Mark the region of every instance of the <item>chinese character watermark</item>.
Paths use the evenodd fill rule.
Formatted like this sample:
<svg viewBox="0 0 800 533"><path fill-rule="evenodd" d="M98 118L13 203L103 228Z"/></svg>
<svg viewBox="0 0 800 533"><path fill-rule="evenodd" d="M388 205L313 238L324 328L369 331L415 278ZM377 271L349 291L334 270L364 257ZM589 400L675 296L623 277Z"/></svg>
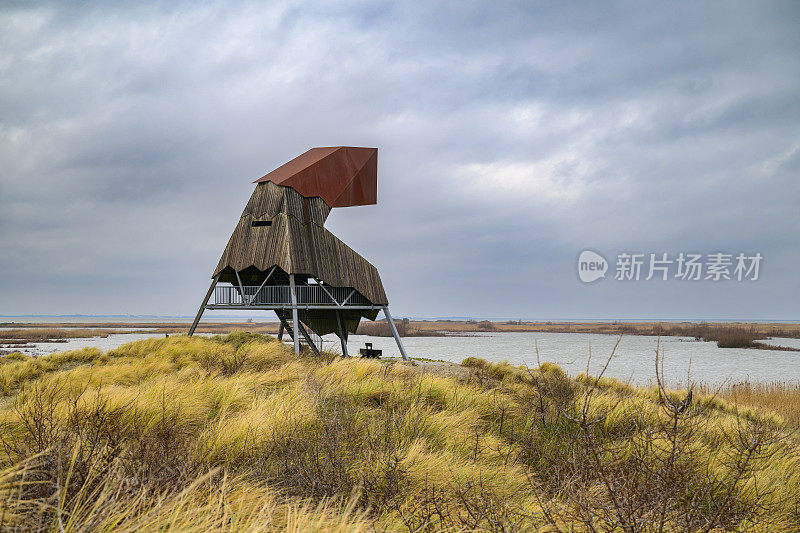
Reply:
<svg viewBox="0 0 800 533"><path fill-rule="evenodd" d="M665 281L672 279L683 281L758 281L763 257L760 253L748 255L742 252L735 254L716 252L706 254L683 252L673 255L666 253L640 253L625 252L617 254L614 266L614 279L618 281L647 281L652 280ZM610 268L607 260L599 253L585 249L578 257L578 274L581 281L588 283L605 278L605 273Z"/></svg>

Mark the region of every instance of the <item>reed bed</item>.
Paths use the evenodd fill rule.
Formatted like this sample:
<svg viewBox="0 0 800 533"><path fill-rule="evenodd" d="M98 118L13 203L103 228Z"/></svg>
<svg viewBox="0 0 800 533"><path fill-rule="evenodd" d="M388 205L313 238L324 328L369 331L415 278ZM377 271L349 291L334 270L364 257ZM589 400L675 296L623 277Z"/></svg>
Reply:
<svg viewBox="0 0 800 533"><path fill-rule="evenodd" d="M15 531L222 531L245 530L340 531L723 531L796 531L800 526L800 442L787 422L766 407L749 409L701 391L637 388L600 376L568 377L559 366L546 363L532 369L468 358L456 376L438 374L428 366L343 358L330 354L300 357L271 337L241 332L212 338L175 336L134 342L108 352L88 349L35 358L17 355L0 360L0 529Z"/></svg>
<svg viewBox="0 0 800 533"><path fill-rule="evenodd" d="M105 337L114 332L106 329L72 329L50 328L14 328L16 329L0 330L0 344L10 341L41 342L60 340L71 338Z"/></svg>
<svg viewBox="0 0 800 533"><path fill-rule="evenodd" d="M395 326L398 332L401 337L430 337L445 336L446 333L434 330L422 329L407 320L395 320ZM383 337L392 337L394 334L387 320L383 320L372 322L362 321L359 325L357 331L357 335L363 335Z"/></svg>
<svg viewBox="0 0 800 533"><path fill-rule="evenodd" d="M753 334L755 340L773 337L783 337L800 338L800 323L736 323L682 322L678 323L628 322L532 322L519 320L499 322L468 320L411 320L403 319L395 322L402 323L416 335L451 333L465 333L485 331L512 332L549 332L642 335L685 336L714 341L730 329L743 329ZM228 322L224 323L202 322L196 331L206 333L225 334L240 330L264 334L275 334L278 330L277 322ZM35 323L0 323L0 327L12 327L16 329L40 329L44 328L69 329L108 329L129 328L132 324L115 322L34 324ZM151 322L136 324L141 328L158 333L185 333L188 329L187 323ZM386 336L391 334L384 319L378 329Z"/></svg>
<svg viewBox="0 0 800 533"><path fill-rule="evenodd" d="M782 417L786 423L800 430L800 383L776 381L770 382L755 382L745 381L734 383L728 383L719 388L704 385L700 387L704 393L717 395L728 402L734 404L776 413Z"/></svg>

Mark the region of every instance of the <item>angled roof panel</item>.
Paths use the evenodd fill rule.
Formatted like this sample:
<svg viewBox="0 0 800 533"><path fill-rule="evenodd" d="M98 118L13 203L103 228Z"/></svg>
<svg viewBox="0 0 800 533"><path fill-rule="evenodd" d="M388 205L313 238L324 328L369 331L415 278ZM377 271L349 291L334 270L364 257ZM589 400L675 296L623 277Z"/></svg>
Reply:
<svg viewBox="0 0 800 533"><path fill-rule="evenodd" d="M311 149L255 181L255 183L270 181L276 184L291 187L305 197L319 196L331 207L341 207L377 204L377 148L351 147L321 147Z"/></svg>

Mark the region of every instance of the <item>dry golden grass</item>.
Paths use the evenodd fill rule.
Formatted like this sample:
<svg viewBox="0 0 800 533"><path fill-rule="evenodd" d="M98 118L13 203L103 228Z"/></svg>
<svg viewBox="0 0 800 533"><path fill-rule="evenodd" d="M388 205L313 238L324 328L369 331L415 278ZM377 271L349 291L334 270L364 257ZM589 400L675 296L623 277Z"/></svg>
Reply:
<svg viewBox="0 0 800 533"><path fill-rule="evenodd" d="M123 499L113 473L101 474L89 479L83 488L96 483L94 490L80 492L65 505L65 500L57 498L52 502L36 502L25 499L26 478L35 478L40 473L28 464L23 464L0 471L0 493L6 497L6 504L0 517L0 525L6 530L26 531L31 530L57 531L67 533L91 531L111 531L129 533L144 531L278 531L301 532L309 531L334 533L373 531L364 511L356 507L355 500L323 499L316 501L285 497L273 488L255 485L248 480L219 476L213 471L189 481L179 490L165 490L159 494L142 492ZM32 514L58 515L62 515L38 523L29 521ZM41 506L45 509L30 509Z"/></svg>
<svg viewBox="0 0 800 533"><path fill-rule="evenodd" d="M268 337L241 332L213 338L175 336L137 341L106 353L89 349L36 358L17 356L0 359L0 520L5 529L55 531L174 531L279 530L308 531L409 530L560 531L755 530L796 531L800 526L800 444L790 428L766 407L747 409L702 393L687 401L685 391L662 392L583 375L573 379L552 363L531 369L470 359L455 378L430 372L432 367L333 357L297 359L288 347Z"/></svg>
<svg viewBox="0 0 800 533"><path fill-rule="evenodd" d="M786 382L770 382L764 383L740 382L725 385L720 389L708 386L703 386L703 391L708 394L716 393L723 399L730 403L776 413L782 417L787 423L800 430L800 383Z"/></svg>
<svg viewBox="0 0 800 533"><path fill-rule="evenodd" d="M65 323L0 323L0 327L7 327L16 330L29 330L33 329L65 331L96 330L103 330L107 333L122 332L134 332L167 334L182 333L188 333L189 324L180 322L144 322L140 323L120 322L97 322L75 323L63 322ZM262 334L275 334L278 330L278 322L225 322L219 323L205 322L198 325L197 333L227 334L236 331L245 331ZM92 335L68 335L71 337Z"/></svg>

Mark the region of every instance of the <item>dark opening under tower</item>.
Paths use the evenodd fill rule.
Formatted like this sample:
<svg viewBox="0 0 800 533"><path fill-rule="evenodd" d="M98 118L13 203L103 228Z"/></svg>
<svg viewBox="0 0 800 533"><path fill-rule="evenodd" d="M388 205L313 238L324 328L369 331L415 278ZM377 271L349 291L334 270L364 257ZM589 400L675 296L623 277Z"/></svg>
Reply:
<svg viewBox="0 0 800 533"><path fill-rule="evenodd" d="M212 282L189 332L192 336L205 309L270 310L276 313L280 321L279 338L286 332L293 338L295 353L300 353L301 342L318 354L319 350L308 330L320 337L332 333L340 338L343 355L347 356L347 338L350 333L355 333L361 318L376 320L379 311L383 311L403 359L408 358L388 307L388 300L376 268L325 228L324 223L332 208L377 204L377 149L356 147L313 148L257 180L255 188L212 276Z"/></svg>

